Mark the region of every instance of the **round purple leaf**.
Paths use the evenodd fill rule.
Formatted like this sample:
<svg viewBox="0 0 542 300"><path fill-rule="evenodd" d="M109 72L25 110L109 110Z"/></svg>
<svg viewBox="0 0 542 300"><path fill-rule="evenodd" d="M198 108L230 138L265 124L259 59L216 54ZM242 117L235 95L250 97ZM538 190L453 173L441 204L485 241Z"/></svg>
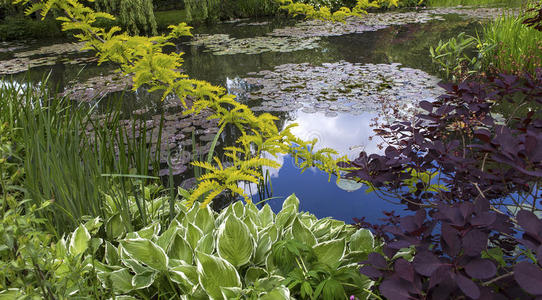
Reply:
<svg viewBox="0 0 542 300"><path fill-rule="evenodd" d="M527 262L521 262L514 267L514 277L517 283L526 291L531 294L536 295L542 295L542 270L538 267L534 265Z"/></svg>
<svg viewBox="0 0 542 300"><path fill-rule="evenodd" d="M490 260L486 259L474 259L465 266L465 270L467 274L473 278L480 279L488 279L495 276L497 270L495 265Z"/></svg>

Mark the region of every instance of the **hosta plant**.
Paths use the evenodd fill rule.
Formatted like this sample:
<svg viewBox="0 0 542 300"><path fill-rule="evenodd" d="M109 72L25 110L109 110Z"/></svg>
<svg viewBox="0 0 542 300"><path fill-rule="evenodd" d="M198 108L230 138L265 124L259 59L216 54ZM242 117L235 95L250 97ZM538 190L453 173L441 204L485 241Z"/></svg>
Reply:
<svg viewBox="0 0 542 300"><path fill-rule="evenodd" d="M58 242L54 250L58 257L67 257L61 261L72 262L77 261L88 277L95 273L104 289L121 299L173 299L344 299L352 296L361 299L368 299L367 291L372 285L372 281L360 274L358 262L379 247L370 231L363 229L357 230L352 226L330 218L318 219L312 214L299 212L299 201L293 194L285 201L281 211L276 215L267 204L260 209L253 204L233 203L218 214L208 207L194 206L187 210L185 203L178 205L179 213L169 227L162 229L159 223L152 224L139 231L124 234L113 240L105 241L94 237L103 225L97 218L80 226L70 235ZM69 271L70 266L60 263L55 272L57 277ZM86 296L77 294L77 287L74 283L71 293L73 297Z"/></svg>

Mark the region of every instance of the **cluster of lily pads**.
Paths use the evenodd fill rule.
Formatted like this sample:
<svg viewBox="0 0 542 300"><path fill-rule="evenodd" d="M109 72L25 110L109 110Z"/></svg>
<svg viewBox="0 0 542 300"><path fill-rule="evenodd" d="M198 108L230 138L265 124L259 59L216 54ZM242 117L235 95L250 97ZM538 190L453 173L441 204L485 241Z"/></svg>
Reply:
<svg viewBox="0 0 542 300"><path fill-rule="evenodd" d="M209 35L204 34L200 35L197 35L195 39L190 42L191 45L198 46L206 46L206 52L211 52L215 55L251 54L258 54L266 52L289 52L319 48L318 40L320 39L316 37L310 38L303 38L294 36L278 37L263 36L247 38L240 38L240 39L231 37L227 34L219 34Z"/></svg>
<svg viewBox="0 0 542 300"><path fill-rule="evenodd" d="M72 81L68 84L69 88L64 91L61 95L77 101L88 102L102 98L114 92L121 92L131 88L133 83L130 76L123 76L117 73L113 73L115 74L103 75L90 78L83 82L78 82Z"/></svg>
<svg viewBox="0 0 542 300"><path fill-rule="evenodd" d="M16 46L3 48L2 54L10 54L10 59L5 59L0 61L0 75L9 75L28 71L30 69L45 66L51 66L59 63L64 64L80 64L97 61L94 57L84 56L66 57L71 54L79 54L84 44L85 43L61 43L40 47L36 49L19 52L18 51L25 48L24 46Z"/></svg>
<svg viewBox="0 0 542 300"><path fill-rule="evenodd" d="M251 108L255 111L291 111L300 110L306 113L321 112L332 118L339 113L361 114L365 112L381 111L385 103L401 104L412 108L417 101L434 99L442 93L440 89L435 87L439 79L420 70L408 68L401 68L399 64L358 64L341 61L336 63L327 63L320 66L315 66L308 63L298 64L287 64L275 67L273 71L267 70L256 73L250 73L253 77L243 79L253 88L246 93L248 100L257 101L258 105Z"/></svg>

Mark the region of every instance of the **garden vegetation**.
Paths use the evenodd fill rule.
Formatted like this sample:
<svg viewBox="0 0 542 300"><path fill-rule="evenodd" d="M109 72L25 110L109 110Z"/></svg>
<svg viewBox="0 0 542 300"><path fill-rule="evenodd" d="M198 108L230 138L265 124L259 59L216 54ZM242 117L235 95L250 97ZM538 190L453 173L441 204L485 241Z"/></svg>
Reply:
<svg viewBox="0 0 542 300"><path fill-rule="evenodd" d="M106 29L96 25L99 19L116 21L110 13L96 11L75 0L14 1L27 7L26 14L54 15L63 28L95 52L100 63L115 63L120 74L133 77L134 89L145 87L166 96L175 95L183 105L185 115L207 112L220 126L214 142L226 129L239 131L240 138L225 147L225 160L211 154L191 163L202 171L193 190L161 186L148 167L159 163L151 154L142 124L139 138L128 135L113 112L102 122L96 122L89 112L49 93L45 87L0 85L0 215L0 297L8 299L70 299L77 298L112 299L528 299L542 296L542 187L542 70L536 62L541 46L525 39L539 38L541 21L537 6L525 16L506 16L486 26L483 37L458 37L431 50L433 59L454 82L441 85L447 92L434 102L421 101L418 120L382 125L377 132L388 144L384 155L363 153L352 162L331 149L314 150L316 141L303 141L291 133L293 125L279 131L275 117L266 113L257 115L219 87L181 73L182 53L169 53L163 50L175 40L190 35L191 27L184 23L170 26L167 34L148 36L132 35L115 25ZM290 153L302 170L317 168L340 180L341 175L368 184L373 192L413 213L402 218L388 211L384 226L359 221L357 227L329 218L320 219L299 211L299 200L293 195L286 199L280 212L275 214L268 205L258 207L239 186L239 182L261 183L264 167L279 167L273 157ZM369 8L400 5L399 1L358 1L347 6L331 3L300 3L284 0L281 7L291 14L332 21L363 16ZM226 193L242 199L216 213L208 206L218 195ZM505 104L517 108L498 117L496 111ZM135 33L134 20L127 18L128 29ZM474 45L475 59L464 52ZM138 24L153 32L152 20L149 24ZM87 136L86 128L93 128L94 136Z"/></svg>

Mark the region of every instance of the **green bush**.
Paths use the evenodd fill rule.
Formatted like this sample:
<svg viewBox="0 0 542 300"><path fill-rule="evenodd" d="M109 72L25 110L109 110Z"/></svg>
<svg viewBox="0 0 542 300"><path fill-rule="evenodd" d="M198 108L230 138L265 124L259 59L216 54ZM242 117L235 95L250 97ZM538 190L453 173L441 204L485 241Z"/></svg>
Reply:
<svg viewBox="0 0 542 300"><path fill-rule="evenodd" d="M39 20L33 20L23 15L7 16L0 24L0 40L4 41L11 40L33 38L44 38L65 37L65 33L61 31L59 24L56 21L49 18L43 21Z"/></svg>

